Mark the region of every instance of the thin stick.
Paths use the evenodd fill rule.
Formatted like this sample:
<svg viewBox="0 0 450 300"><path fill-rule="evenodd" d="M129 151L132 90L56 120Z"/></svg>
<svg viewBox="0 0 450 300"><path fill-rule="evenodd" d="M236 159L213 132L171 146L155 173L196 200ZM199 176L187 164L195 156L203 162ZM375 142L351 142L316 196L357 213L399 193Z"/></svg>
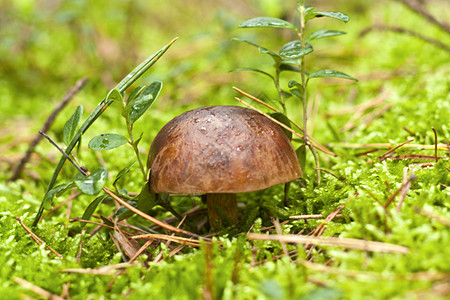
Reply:
<svg viewBox="0 0 450 300"><path fill-rule="evenodd" d="M434 127L432 127L432 129L434 133L435 149L434 148L435 152L435 160L437 163L439 159L437 153L437 133Z"/></svg>
<svg viewBox="0 0 450 300"><path fill-rule="evenodd" d="M233 87L233 89L245 96L259 103L276 112L281 112L275 108L271 106L265 102L254 96L236 87ZM302 131L304 130L302 129L301 129Z"/></svg>
<svg viewBox="0 0 450 300"><path fill-rule="evenodd" d="M120 263L113 265L109 265L103 266L96 268L89 268L85 269L81 268L71 268L62 270L59 272L68 273L84 274L95 275L115 275L119 272L121 272L127 268L130 267L138 265L135 262L134 264L127 262L123 262L125 263Z"/></svg>
<svg viewBox="0 0 450 300"><path fill-rule="evenodd" d="M40 134L48 140L52 145L56 147L58 151L62 153L63 155L79 172L85 176L87 176L88 175L85 170L84 170L75 163L64 150L57 145L52 139L43 132L41 131L39 131L39 135Z"/></svg>
<svg viewBox="0 0 450 300"><path fill-rule="evenodd" d="M397 212L400 212L401 208L408 191L409 190L411 185L411 181L409 180L407 175L408 167L404 167L403 172L403 188L400 195L398 203L396 209ZM411 170L411 176L414 176L412 172Z"/></svg>
<svg viewBox="0 0 450 300"><path fill-rule="evenodd" d="M155 239L169 241L178 243L186 245L198 247L201 243L197 240L194 240L187 238L177 236L160 234L145 234L141 235L138 235L130 237L133 239Z"/></svg>
<svg viewBox="0 0 450 300"><path fill-rule="evenodd" d="M365 278L365 280L373 281L376 280L397 280L420 281L435 281L444 280L449 277L447 273L429 272L422 272L402 274L368 272L355 270L345 269L334 267L329 267L322 264L315 263L304 261L302 261L301 264L310 270L317 271L321 273L334 274L340 276L355 278Z"/></svg>
<svg viewBox="0 0 450 300"><path fill-rule="evenodd" d="M174 232L181 234L187 235L187 236L205 240L210 241L210 239L205 237L200 236L196 234L180 229L169 224L167 224L153 217L148 215L134 207L129 204L120 198L111 191L104 187L103 190L105 192L122 205L129 209L131 211L145 219L151 222L156 224L161 227Z"/></svg>
<svg viewBox="0 0 450 300"><path fill-rule="evenodd" d="M411 36L422 40L431 44L448 52L450 52L450 47L443 43L438 40L430 38L417 32L404 28L395 26L376 25L369 27L361 31L360 36L365 36L368 32L376 30L381 31L387 31L394 32Z"/></svg>
<svg viewBox="0 0 450 300"><path fill-rule="evenodd" d="M402 184L399 189L398 189L390 196L386 202L383 207L386 209L388 208L388 207L393 201L398 194L405 189L406 185L408 185L412 180L416 179L416 177L412 172L406 183L402 183Z"/></svg>
<svg viewBox="0 0 450 300"><path fill-rule="evenodd" d="M158 263L163 260L163 252L162 250L154 260L154 262ZM184 222L187 216L185 214L182 219L177 226L179 229ZM166 247L169 248L171 242L169 239L166 243ZM175 235L174 233L170 236L174 236ZM183 246L183 245L184 244L180 245ZM170 255L169 256L170 258Z"/></svg>
<svg viewBox="0 0 450 300"><path fill-rule="evenodd" d="M71 201L80 195L81 195L81 192L76 192L78 193L72 194L65 200L59 204L57 205L47 212L47 216L51 214L67 203ZM42 215L40 220L42 220L43 216Z"/></svg>
<svg viewBox="0 0 450 300"><path fill-rule="evenodd" d="M409 8L413 11L421 15L425 18L431 23L432 23L448 33L450 33L450 25L447 24L442 22L438 21L435 17L425 10L423 6L419 4L419 1L415 2L408 0L396 0L403 3Z"/></svg>
<svg viewBox="0 0 450 300"><path fill-rule="evenodd" d="M16 219L24 229L38 245L46 244L45 245L45 247L49 249L51 251L61 259L63 259L63 256L49 246L41 239L35 234L23 223L19 217L16 217Z"/></svg>
<svg viewBox="0 0 450 300"><path fill-rule="evenodd" d="M57 295L51 293L46 290L42 289L42 288L31 283L21 278L13 276L12 280L23 287L31 291L37 295L45 299L60 300L64 300L64 298Z"/></svg>
<svg viewBox="0 0 450 300"><path fill-rule="evenodd" d="M340 143L331 143L326 145L330 146L328 147L349 148L357 149L364 148L369 148L386 149L390 149L393 145L389 143L382 143L362 144ZM410 149L427 150L433 150L435 149L435 145L430 145L412 144L408 144L401 147ZM446 144L438 144L437 146L438 150L449 151L450 151L450 146Z"/></svg>
<svg viewBox="0 0 450 300"><path fill-rule="evenodd" d="M406 144L410 143L414 141L414 139L412 139L407 141L406 141L392 148L386 152L382 154L378 157L380 160L384 160L388 154L392 153L392 152Z"/></svg>
<svg viewBox="0 0 450 300"><path fill-rule="evenodd" d="M308 219L324 219L325 217L324 215L320 214L315 214L311 215L306 215L290 216L289 219L297 220ZM345 216L341 214L338 214L334 217L337 218L344 218Z"/></svg>
<svg viewBox="0 0 450 300"><path fill-rule="evenodd" d="M48 131L51 126L59 113L70 101L84 86L88 80L87 78L83 78L78 80L74 86L69 90L58 105L50 115L42 127L40 131L44 132ZM42 138L41 134L37 134L30 144L28 150L19 162L19 163L15 169L12 176L7 181L14 181L19 178L22 171L26 164L29 160L35 148Z"/></svg>
<svg viewBox="0 0 450 300"><path fill-rule="evenodd" d="M322 168L315 168L317 167L313 168L313 169L322 171L331 175L334 177L339 179L339 176L338 176L332 172L326 169Z"/></svg>
<svg viewBox="0 0 450 300"><path fill-rule="evenodd" d="M276 231L278 235L282 235L282 231L281 226L277 217L276 219L271 216L271 220L275 227ZM287 249L285 242L281 241L280 242L281 246L285 256L288 257L289 257L289 253Z"/></svg>
<svg viewBox="0 0 450 300"><path fill-rule="evenodd" d="M248 93L243 91L236 87L233 87L236 91L249 98L263 105L276 112L280 112L280 111L274 108L263 101L252 95ZM311 141L314 147L323 152L329 155L336 156L337 156L337 154L331 151L317 141L312 136L308 135L308 137ZM303 128L295 122L288 118L289 121L302 132L303 132ZM247 106L251 108L254 107L244 102L238 98L234 98L237 100ZM293 131L288 126L288 128L282 126L282 127L291 132L295 132ZM255 110L266 116L268 115L260 111L255 108L252 108ZM295 134L302 139L304 139L302 135Z"/></svg>
<svg viewBox="0 0 450 300"><path fill-rule="evenodd" d="M387 243L357 239L332 237L313 237L309 236L288 234L284 235L270 235L264 234L250 233L246 236L252 240L277 241L283 241L288 243L303 244L313 244L319 246L324 246L343 247L349 249L360 250L372 252L398 253L405 254L409 254L409 249L403 246Z"/></svg>
<svg viewBox="0 0 450 300"><path fill-rule="evenodd" d="M298 137L302 139L303 139L303 136L297 132L293 130L284 124L275 119L268 115L263 112L255 107L251 105L237 97L235 97L236 100L250 108L254 110L268 118L280 126L289 131Z"/></svg>
<svg viewBox="0 0 450 300"><path fill-rule="evenodd" d="M320 237L323 233L325 230L326 224L330 223L338 214L341 210L345 208L345 206L344 205L340 205L337 209L333 210L325 219L322 223L317 226L313 232L311 232L311 235L314 236ZM306 257L309 258L311 255L314 247L312 246L311 246L308 252ZM309 244L305 244L305 248L309 247L310 246Z"/></svg>
<svg viewBox="0 0 450 300"><path fill-rule="evenodd" d="M153 242L153 240L150 240L146 241L144 245L140 248L128 262L131 263L133 263L142 253L143 252L144 252L146 248L150 246Z"/></svg>
<svg viewBox="0 0 450 300"><path fill-rule="evenodd" d="M69 220L70 223L75 222L79 222L92 224L97 225L101 227L105 227L107 228L114 229L114 227L106 224L104 223L96 222L94 221L81 219L77 217Z"/></svg>
<svg viewBox="0 0 450 300"><path fill-rule="evenodd" d="M422 215L438 222L448 227L450 227L450 219L432 212L422 209L418 207L415 207L414 210L418 213Z"/></svg>

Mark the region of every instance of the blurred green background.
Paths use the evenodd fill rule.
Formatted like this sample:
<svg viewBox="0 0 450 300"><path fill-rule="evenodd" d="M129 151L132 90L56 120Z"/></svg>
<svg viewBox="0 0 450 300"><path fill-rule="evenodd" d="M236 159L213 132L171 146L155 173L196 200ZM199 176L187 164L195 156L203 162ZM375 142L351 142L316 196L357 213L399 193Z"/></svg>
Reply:
<svg viewBox="0 0 450 300"><path fill-rule="evenodd" d="M46 1L16 0L0 2L0 140L4 145L1 150L5 153L26 149L24 143L38 130L62 97L79 78L88 77L90 82L58 117L53 129L58 140L64 123L77 105L82 104L87 115L116 83L138 64L176 36L180 38L164 57L136 84L162 80L164 87L160 97L139 128L148 135L140 146L146 147L162 125L177 114L189 108L207 105L226 104L237 104L232 86L236 86L270 102L277 95L269 80L261 75L245 72L228 73L231 69L242 67L257 67L271 72L271 60L252 47L230 40L234 37L246 38L275 51L292 38L287 31L270 29L252 30L237 29L237 25L245 19L261 15L285 18L293 22L294 1L270 0L174 1ZM333 19L312 21L309 30L326 28L347 31L345 36L317 41L314 54L308 57L309 69L333 68L343 71L359 79L358 85L341 79L311 82L311 96L318 104L310 126L324 139L334 139L322 119L323 113L344 106L366 101L376 96L385 84L408 81L412 84L419 75L441 72L448 76L449 53L414 37L390 32L373 31L361 38L361 31L376 24L399 26L412 29L449 45L449 35L408 9L398 1L309 1L310 5L318 6L322 10L342 11L351 17L347 25ZM119 110L114 108L105 113L92 131L112 129L124 127L119 117ZM442 21L450 14L448 1L429 1L426 7ZM297 121L301 119L301 104L291 100L288 104L290 117Z"/></svg>
<svg viewBox="0 0 450 300"><path fill-rule="evenodd" d="M50 114L68 90L81 78L89 78L89 82L59 115L48 133L61 146L64 124L79 104L84 106L83 120L113 87L136 66L174 38L180 37L163 57L134 86L158 80L164 81L164 87L157 101L135 127L135 135L145 133L139 148L144 156L154 136L165 123L185 110L206 105L239 105L233 98L238 95L231 87L236 86L274 105L276 92L268 78L255 73L229 71L235 68L252 67L271 72L272 59L247 45L232 41L233 37L245 38L275 51L294 38L285 30L269 29L245 30L236 28L245 19L260 16L280 17L295 23L295 0L184 0L122 1L0 0L0 228L0 263L8 266L0 269L0 295L15 297L26 290L10 280L10 276L21 276L54 293L60 293L63 285L72 282L71 290L82 297L103 295L109 287L109 277L82 275L61 275L60 270L69 267L91 267L119 263L121 259L107 232L100 232L91 238L82 232L77 223L69 223L68 219L81 216L93 198L80 196L67 213L62 209L42 221L39 233L66 256L63 262L48 256L30 241L14 217L19 216L29 223L36 212L59 157L57 152L48 142L40 142L20 181L6 182L12 170ZM406 297L414 290L414 299L421 299L421 292L435 288L433 279L423 281L401 280L401 276L421 272L448 272L448 249L439 249L449 238L447 227L417 213L416 207L432 208L443 216L448 214L448 160L441 160L437 167L418 171L418 179L401 213L390 215L365 190L373 191L382 201L389 197L402 180L403 169L410 161L378 161L377 154L359 156L356 150L336 147L339 157L320 156L321 166L339 174L338 179L326 173L322 185L314 186L313 160L309 153L305 177L306 188L295 183L290 194L300 204L289 212L279 208L280 213L314 213L328 214L339 205L345 205L346 218L329 224L325 235L368 239L404 245L414 250L407 256L339 250L329 252L335 263L333 267L377 274L367 280L318 272L313 275L321 280L307 282L308 276L301 267L284 259L252 268L247 265L255 258L248 241L224 241L224 249L214 249L218 295L225 291L241 295L250 291L255 298L274 299L290 294L301 295L299 299L342 299L345 292L350 299ZM400 1L335 0L306 2L323 11L342 11L351 17L348 23L322 18L311 21L308 30L329 29L347 31L345 36L314 41L314 52L306 57L308 70L336 69L358 78L359 83L336 78L310 82L310 132L320 143L400 143L413 138L417 144L433 145L434 137L431 127L435 127L440 144L450 140L449 112L450 108L450 34L411 10ZM157 266L143 282L139 268L131 268L126 276L119 277L108 296L119 298L131 287L136 290L134 297L151 292L169 298L180 287L193 298L201 293L205 259L203 250L187 249L188 254L177 256ZM87 149L87 142L95 135L107 132L126 134L126 127L118 106L112 105L86 133L78 159L90 169L105 162L111 177L135 159L130 147L95 153ZM372 101L385 92L390 93L385 98L386 111L366 124L356 117L352 130L340 130L353 116L353 112L333 116L332 112ZM448 0L419 0L439 22L448 22L450 4ZM266 199L282 202L282 186L243 197L246 203L263 203ZM142 187L141 174L135 168L120 185L135 193ZM445 48L410 35L378 29L387 26L411 30L443 44ZM260 243L261 260L283 253L278 243ZM301 124L301 103L288 98L288 116ZM301 227L313 229L321 220L306 224L296 220L282 229L294 232ZM174 200L174 207L184 212L192 207L193 200ZM66 164L59 180L71 180L76 171ZM112 205L102 205L96 213L108 216L116 208ZM78 244L87 241L81 262L75 260ZM283 75L282 86L298 75L290 73ZM315 262L324 263L328 255L318 253ZM158 217L167 217L168 213L158 209ZM242 264L236 255L242 250ZM259 220L255 227L267 226ZM406 150L400 153L426 153ZM439 155L448 156L448 151L441 151ZM304 276L304 285L296 279ZM359 196L348 200L357 191Z"/></svg>

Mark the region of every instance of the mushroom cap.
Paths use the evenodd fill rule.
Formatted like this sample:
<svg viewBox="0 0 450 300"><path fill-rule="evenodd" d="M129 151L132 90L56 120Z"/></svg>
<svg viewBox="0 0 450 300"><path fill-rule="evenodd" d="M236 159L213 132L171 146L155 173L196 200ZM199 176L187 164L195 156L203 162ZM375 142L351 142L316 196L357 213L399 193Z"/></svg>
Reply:
<svg viewBox="0 0 450 300"><path fill-rule="evenodd" d="M154 139L149 152L148 165L151 169L150 178L150 188L153 193L195 194L220 193L240 193L261 190L277 184L288 182L297 179L303 175L295 152L289 140L281 127L266 117L253 110L236 106L209 106L188 111L174 118L163 127Z"/></svg>

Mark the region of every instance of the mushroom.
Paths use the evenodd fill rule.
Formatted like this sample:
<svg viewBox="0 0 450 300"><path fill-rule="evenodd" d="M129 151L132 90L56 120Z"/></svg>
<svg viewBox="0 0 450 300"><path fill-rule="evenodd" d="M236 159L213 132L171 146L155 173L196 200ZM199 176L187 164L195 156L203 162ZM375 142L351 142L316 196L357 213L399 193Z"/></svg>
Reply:
<svg viewBox="0 0 450 300"><path fill-rule="evenodd" d="M224 216L234 224L237 220L237 208L236 193L241 193L262 190L271 186L292 181L302 176L302 172L295 152L289 140L281 127L266 117L253 110L236 106L209 106L188 111L174 118L162 128L155 138L150 148L148 160L148 166L150 170L150 189L152 193L189 194L206 194L206 199L210 225L214 227L218 227Z"/></svg>

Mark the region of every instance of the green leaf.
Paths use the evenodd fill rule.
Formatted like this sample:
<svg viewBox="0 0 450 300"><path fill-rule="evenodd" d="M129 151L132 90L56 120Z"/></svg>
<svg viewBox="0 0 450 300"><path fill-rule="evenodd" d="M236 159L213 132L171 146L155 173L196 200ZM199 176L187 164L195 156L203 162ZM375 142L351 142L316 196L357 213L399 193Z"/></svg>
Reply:
<svg viewBox="0 0 450 300"><path fill-rule="evenodd" d="M303 90L303 86L301 84L294 80L291 80L290 82L289 80L288 87L291 88L298 86L296 87L301 87Z"/></svg>
<svg viewBox="0 0 450 300"><path fill-rule="evenodd" d="M288 118L287 116L280 112L277 112L273 113L268 114L273 118L290 128L291 128L291 123ZM280 126L286 135L289 139L290 140L292 140L292 132L289 131L283 127Z"/></svg>
<svg viewBox="0 0 450 300"><path fill-rule="evenodd" d="M303 97L304 87L299 83L293 80L290 80L288 84L289 88L291 88L290 92L295 96L303 101Z"/></svg>
<svg viewBox="0 0 450 300"><path fill-rule="evenodd" d="M113 185L115 185L117 181L131 170L131 169L137 161L136 159L135 161L128 166L119 171L120 172L116 175Z"/></svg>
<svg viewBox="0 0 450 300"><path fill-rule="evenodd" d="M128 218L134 215L134 212L130 210L126 207L122 206L113 214L113 219L118 218L118 221L120 221ZM136 201L127 201L127 203L136 208L137 208L137 204Z"/></svg>
<svg viewBox="0 0 450 300"><path fill-rule="evenodd" d="M90 175L86 176L80 173L75 176L74 181L76 185L80 190L84 194L91 195L95 195L99 193L102 189L107 179L107 170L105 166L100 166L95 172Z"/></svg>
<svg viewBox="0 0 450 300"><path fill-rule="evenodd" d="M156 194L150 192L150 184L148 181L143 187L141 190L140 194L138 196L138 201L137 205L138 209L144 212L148 213L153 207L157 205L156 200Z"/></svg>
<svg viewBox="0 0 450 300"><path fill-rule="evenodd" d="M238 25L239 28L283 28L296 30L296 27L292 24L284 20L276 18L268 17L256 17L258 18L253 18L245 21Z"/></svg>
<svg viewBox="0 0 450 300"><path fill-rule="evenodd" d="M311 78L330 77L335 77L353 80L358 81L357 79L351 76L339 71L333 70L323 69L325 70L320 70L309 74L308 77Z"/></svg>
<svg viewBox="0 0 450 300"><path fill-rule="evenodd" d="M123 97L119 90L115 89L113 89L107 94L106 99L106 101L110 101L122 103L123 101Z"/></svg>
<svg viewBox="0 0 450 300"><path fill-rule="evenodd" d="M261 53L270 55L276 62L280 62L282 59L279 55L272 51L268 49L258 45L250 41L244 39L236 38L231 39L233 40L243 42L258 48L259 52Z"/></svg>
<svg viewBox="0 0 450 300"><path fill-rule="evenodd" d="M158 96L162 88L162 81L155 81L146 87L137 97L132 103L128 103L125 109L127 113L130 123L132 124L142 116L150 106L151 106Z"/></svg>
<svg viewBox="0 0 450 300"><path fill-rule="evenodd" d="M147 87L146 85L142 85L137 87L132 91L128 97L127 102L127 103L131 103L138 95L140 95L143 90Z"/></svg>
<svg viewBox="0 0 450 300"><path fill-rule="evenodd" d="M320 17L328 17L336 19L342 21L346 23L349 21L349 17L345 14L340 12L336 12L320 11L311 11L306 14L305 15L305 19L309 20L310 19Z"/></svg>
<svg viewBox="0 0 450 300"><path fill-rule="evenodd" d="M306 15L312 11L315 10L315 7L311 7L313 6L309 7L306 7L304 10L304 14Z"/></svg>
<svg viewBox="0 0 450 300"><path fill-rule="evenodd" d="M282 63L285 65L289 65L298 66L301 64L301 57L294 59L283 59ZM300 68L299 71L301 71Z"/></svg>
<svg viewBox="0 0 450 300"><path fill-rule="evenodd" d="M255 72L260 73L269 77L273 80L274 80L274 77L270 74L264 71L258 69L252 68L235 68L237 69L230 70L230 72L243 71L251 71Z"/></svg>
<svg viewBox="0 0 450 300"><path fill-rule="evenodd" d="M48 210L49 209L51 208L53 198L60 195L64 192L71 188L75 187L74 181L73 183L72 181L70 182L63 183L57 186L52 189L47 193L46 194L43 201L44 203L44 208Z"/></svg>
<svg viewBox="0 0 450 300"><path fill-rule="evenodd" d="M301 57L310 53L313 52L313 48L310 44L306 44L306 48L302 48L301 43L299 40L295 40L288 43L283 46L280 50L280 55L283 57L290 59L295 59Z"/></svg>
<svg viewBox="0 0 450 300"><path fill-rule="evenodd" d="M83 106L79 105L76 109L73 115L69 118L65 124L63 134L63 140L66 145L70 145L69 144L75 135L79 122L80 122L83 111Z"/></svg>
<svg viewBox="0 0 450 300"><path fill-rule="evenodd" d="M323 38L329 37L342 35L346 34L346 32L333 30L329 30L325 29L326 30L318 30L312 33L306 37L306 40L309 41L318 39Z"/></svg>
<svg viewBox="0 0 450 300"><path fill-rule="evenodd" d="M91 139L88 145L90 149L99 151L112 149L120 146L128 142L127 138L119 134L111 133L107 133L105 134L101 134Z"/></svg>
<svg viewBox="0 0 450 300"><path fill-rule="evenodd" d="M141 132L140 137L135 140L133 145L137 147L140 142L141 141L143 136L143 132Z"/></svg>
<svg viewBox="0 0 450 300"><path fill-rule="evenodd" d="M108 195L104 194L106 195L103 195L99 196L92 201L86 209L81 219L85 220L89 220L97 208L101 203ZM81 226L82 228L88 223L83 222L81 222Z"/></svg>
<svg viewBox="0 0 450 300"><path fill-rule="evenodd" d="M289 98L293 96L290 92L283 90L282 91L283 96L284 94L285 99Z"/></svg>
<svg viewBox="0 0 450 300"><path fill-rule="evenodd" d="M306 160L306 147L304 144L295 150L300 165L303 172L301 173L306 174L305 170Z"/></svg>
<svg viewBox="0 0 450 300"><path fill-rule="evenodd" d="M291 65L292 64L285 63L283 60L283 62L279 67L280 71L288 71L297 72L301 72L301 70L300 69L296 67Z"/></svg>
<svg viewBox="0 0 450 300"><path fill-rule="evenodd" d="M145 60L135 68L126 76L122 80L115 88L122 92L123 92L129 87L159 60L176 40L174 38L170 43L166 45L157 52ZM94 110L83 123L68 146L67 147L66 152L69 154L80 140L82 136L107 108L113 101L106 101L106 97L98 104ZM57 165L53 173L46 190L46 194L54 187L61 170L66 160L66 156L62 156ZM43 200L34 218L32 227L37 225L44 210L44 200Z"/></svg>

